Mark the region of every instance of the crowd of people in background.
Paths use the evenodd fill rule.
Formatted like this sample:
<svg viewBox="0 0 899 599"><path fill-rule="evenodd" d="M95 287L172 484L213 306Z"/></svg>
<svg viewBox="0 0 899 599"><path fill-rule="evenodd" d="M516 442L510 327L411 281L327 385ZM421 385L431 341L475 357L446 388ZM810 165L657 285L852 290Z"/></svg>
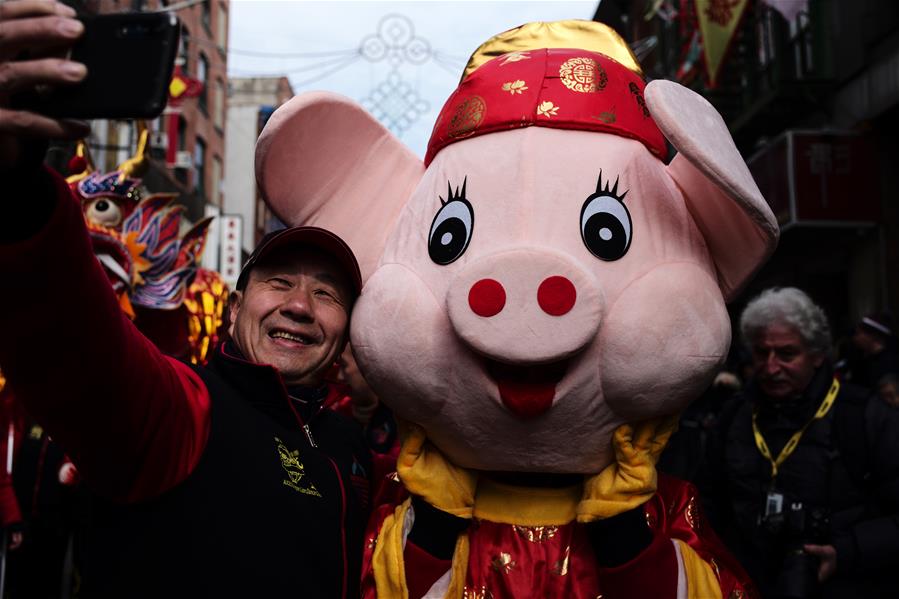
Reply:
<svg viewBox="0 0 899 599"><path fill-rule="evenodd" d="M711 524L757 584L763 597L894 597L897 588L893 571L899 555L899 406L894 399L898 369L897 340L890 317L883 313L865 316L848 336L848 343L834 344L826 315L807 294L796 288L771 288L750 301L740 316L740 330L736 332L730 369L720 373L703 397L689 407L659 464L659 469L694 482L699 488ZM837 346L846 354L835 355Z"/></svg>

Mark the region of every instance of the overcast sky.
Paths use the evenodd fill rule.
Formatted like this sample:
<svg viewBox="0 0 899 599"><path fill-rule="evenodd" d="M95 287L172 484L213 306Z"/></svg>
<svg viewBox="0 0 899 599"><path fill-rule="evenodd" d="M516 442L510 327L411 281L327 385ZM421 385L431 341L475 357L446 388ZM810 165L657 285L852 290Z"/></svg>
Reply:
<svg viewBox="0 0 899 599"><path fill-rule="evenodd" d="M415 55L427 57L419 66L406 60L395 68L400 80L390 80L405 90L406 96L417 99L417 118L399 135L418 155L423 156L432 126L443 103L456 86L467 58L478 45L493 35L526 22L592 18L598 0L545 2L513 1L476 2L419 1L389 2L234 0L231 4L228 66L231 77L288 75L296 93L313 90L328 90L343 94L360 102L386 101L380 93L388 88L386 82L392 68L387 58L375 62L353 52L360 48L363 40L371 36L366 47L371 58L377 58L379 23L392 24L384 34L398 36L404 35L406 19L412 24L414 36L427 43L416 42L411 50L429 47L431 51ZM403 45L405 37L393 37L394 44ZM392 14L401 16L386 21Z"/></svg>

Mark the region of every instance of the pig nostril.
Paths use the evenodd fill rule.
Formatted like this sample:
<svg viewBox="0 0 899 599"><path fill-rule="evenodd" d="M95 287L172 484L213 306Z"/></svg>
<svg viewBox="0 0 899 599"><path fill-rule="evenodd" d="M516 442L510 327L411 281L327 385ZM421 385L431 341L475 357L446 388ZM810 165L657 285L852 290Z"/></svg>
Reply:
<svg viewBox="0 0 899 599"><path fill-rule="evenodd" d="M504 288L498 281L491 279L481 279L473 284L470 289L468 299L470 307L475 314L484 317L491 317L497 314L503 309L506 300L506 296Z"/></svg>
<svg viewBox="0 0 899 599"><path fill-rule="evenodd" d="M573 307L576 301L577 293L575 286L569 279L561 276L554 276L546 278L540 285L537 294L538 303L543 311L552 316L560 316L569 312Z"/></svg>

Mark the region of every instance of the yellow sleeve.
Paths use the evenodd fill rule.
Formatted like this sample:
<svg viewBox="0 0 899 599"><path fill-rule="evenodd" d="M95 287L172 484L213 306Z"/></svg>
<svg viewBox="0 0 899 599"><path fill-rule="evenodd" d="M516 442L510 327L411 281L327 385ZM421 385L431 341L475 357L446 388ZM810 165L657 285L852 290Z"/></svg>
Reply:
<svg viewBox="0 0 899 599"><path fill-rule="evenodd" d="M722 599L722 592L717 578L711 566L706 562L686 543L678 539L675 539L682 557L687 586L687 599Z"/></svg>

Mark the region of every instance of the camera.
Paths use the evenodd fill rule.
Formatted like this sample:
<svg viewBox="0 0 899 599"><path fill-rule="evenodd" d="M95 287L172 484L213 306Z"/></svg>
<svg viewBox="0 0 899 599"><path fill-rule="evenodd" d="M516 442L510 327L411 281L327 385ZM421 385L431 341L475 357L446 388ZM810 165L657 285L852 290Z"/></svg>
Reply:
<svg viewBox="0 0 899 599"><path fill-rule="evenodd" d="M771 542L771 546L784 548L783 561L770 597L778 599L804 599L812 597L816 594L819 585L817 575L819 561L817 557L806 553L803 549L804 544L825 544L829 542L830 532L830 522L829 513L823 508L806 506L802 501L784 501L782 496L773 492L767 498L760 524Z"/></svg>

